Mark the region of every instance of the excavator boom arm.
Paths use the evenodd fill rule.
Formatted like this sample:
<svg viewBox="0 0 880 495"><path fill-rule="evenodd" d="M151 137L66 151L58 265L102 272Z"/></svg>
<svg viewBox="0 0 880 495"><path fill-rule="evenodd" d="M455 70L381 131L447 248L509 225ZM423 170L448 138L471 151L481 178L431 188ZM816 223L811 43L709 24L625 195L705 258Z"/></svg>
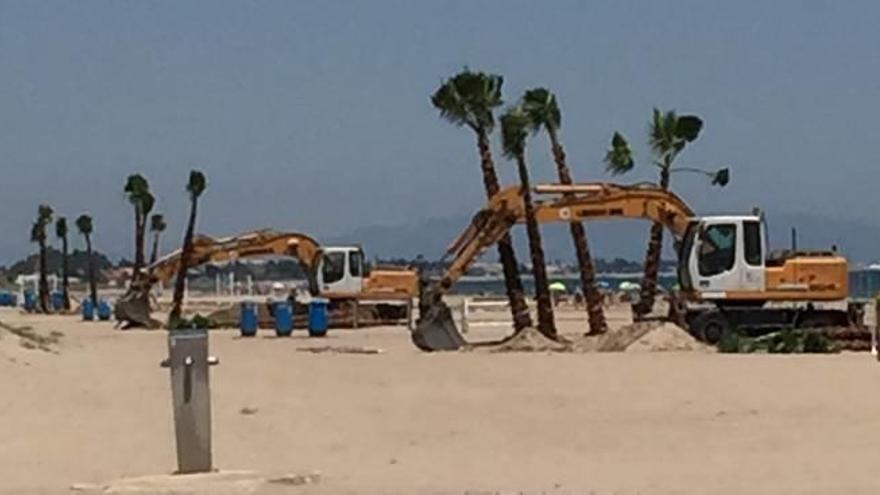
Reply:
<svg viewBox="0 0 880 495"><path fill-rule="evenodd" d="M539 223L572 222L618 218L646 219L662 223L677 237L681 237L695 214L687 204L672 192L655 187L639 186L626 186L604 183L582 183L573 185L553 184L542 184L534 187L536 217ZM452 262L440 282L440 292L445 292L462 276L476 259L489 247L499 241L512 226L525 221L525 211L521 189L517 187L507 187L493 196L485 207L476 214L468 228L447 248L446 257L452 257Z"/></svg>
<svg viewBox="0 0 880 495"><path fill-rule="evenodd" d="M261 230L221 239L215 239L205 236L200 236L195 239L193 252L186 266L193 267L206 263L216 263L267 255L290 256L297 258L303 266L309 279L310 291L316 292L315 271L319 261L321 250L320 245L312 238L304 234L278 232L270 230ZM173 278L180 268L182 257L182 250L176 250L160 259L147 268L151 279L157 282L165 282Z"/></svg>
<svg viewBox="0 0 880 495"><path fill-rule="evenodd" d="M422 350L428 351L460 349L466 343L457 330L449 309L442 301L442 297L486 249L499 241L514 225L525 221L525 208L521 188L510 187L500 191L492 197L486 206L475 215L471 223L448 248L445 257L453 258L442 279L421 294L419 324L411 335L413 343ZM655 187L625 186L602 183L571 184L545 184L534 187L535 215L539 223L564 222L576 222L615 218L640 218L662 223L679 238L683 236L695 213L674 193Z"/></svg>

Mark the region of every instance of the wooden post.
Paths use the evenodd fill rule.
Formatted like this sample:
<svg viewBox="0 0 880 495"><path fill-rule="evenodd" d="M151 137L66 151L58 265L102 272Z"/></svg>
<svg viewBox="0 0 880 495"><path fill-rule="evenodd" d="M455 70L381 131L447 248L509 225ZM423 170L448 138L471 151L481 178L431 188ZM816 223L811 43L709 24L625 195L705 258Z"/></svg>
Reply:
<svg viewBox="0 0 880 495"><path fill-rule="evenodd" d="M407 323L407 327L410 331L415 330L414 313L414 298L409 298L407 305L407 311L406 315Z"/></svg>

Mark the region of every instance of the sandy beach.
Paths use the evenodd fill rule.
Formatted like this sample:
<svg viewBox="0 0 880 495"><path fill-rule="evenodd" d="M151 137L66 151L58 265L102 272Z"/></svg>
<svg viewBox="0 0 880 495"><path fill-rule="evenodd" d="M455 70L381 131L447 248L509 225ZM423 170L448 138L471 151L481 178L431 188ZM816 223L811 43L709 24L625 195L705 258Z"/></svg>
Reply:
<svg viewBox="0 0 880 495"><path fill-rule="evenodd" d="M690 493L878 493L880 482L873 473L873 457L880 440L880 398L874 393L878 365L867 353L812 356L726 355L704 352L660 352L561 354L420 353L411 346L404 326L334 331L324 340L309 339L302 330L291 339L276 339L269 330L252 339L241 339L235 330L218 330L211 333L211 351L222 359L212 373L215 466L222 471L249 470L269 475L320 473L320 480L307 486L275 486L277 493L490 493L497 492L631 494ZM8 331L0 341L0 418L0 493L72 493L71 489L125 478L172 473L175 467L168 373L158 366L166 351L165 331L115 331L109 323L82 322L75 316L36 316L2 309L0 322L31 326L40 334L64 333L52 352L24 348ZM322 345L382 349L379 355L300 352L302 348ZM559 327L575 333L582 327L574 314ZM622 307L611 313L625 318Z"/></svg>

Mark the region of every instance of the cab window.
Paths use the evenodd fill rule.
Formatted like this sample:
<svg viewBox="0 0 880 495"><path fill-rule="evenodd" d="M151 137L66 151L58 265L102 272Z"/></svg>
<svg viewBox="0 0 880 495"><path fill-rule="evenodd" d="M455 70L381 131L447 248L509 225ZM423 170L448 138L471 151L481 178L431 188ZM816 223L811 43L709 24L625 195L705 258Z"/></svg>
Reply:
<svg viewBox="0 0 880 495"><path fill-rule="evenodd" d="M735 264L736 242L736 224L717 224L708 226L703 232L701 239L699 257L699 271L701 276L714 276L732 270Z"/></svg>
<svg viewBox="0 0 880 495"><path fill-rule="evenodd" d="M353 277L362 277L363 253L360 251L355 251L350 253L349 273Z"/></svg>
<svg viewBox="0 0 880 495"><path fill-rule="evenodd" d="M755 266L761 266L763 259L760 222L754 221L744 221L744 231L745 260L748 265Z"/></svg>
<svg viewBox="0 0 880 495"><path fill-rule="evenodd" d="M345 274L345 253L341 252L326 253L323 258L322 269L323 283L328 284L337 282L343 278Z"/></svg>

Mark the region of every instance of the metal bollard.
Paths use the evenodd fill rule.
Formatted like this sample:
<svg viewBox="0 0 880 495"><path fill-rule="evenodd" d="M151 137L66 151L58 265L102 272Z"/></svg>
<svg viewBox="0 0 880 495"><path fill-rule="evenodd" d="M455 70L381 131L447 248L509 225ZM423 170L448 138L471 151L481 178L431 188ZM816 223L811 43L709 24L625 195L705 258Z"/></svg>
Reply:
<svg viewBox="0 0 880 495"><path fill-rule="evenodd" d="M160 366L170 368L178 470L178 474L208 472L212 470L211 421L209 375L209 366L219 364L219 360L208 355L208 330L186 330L169 331L169 356Z"/></svg>

